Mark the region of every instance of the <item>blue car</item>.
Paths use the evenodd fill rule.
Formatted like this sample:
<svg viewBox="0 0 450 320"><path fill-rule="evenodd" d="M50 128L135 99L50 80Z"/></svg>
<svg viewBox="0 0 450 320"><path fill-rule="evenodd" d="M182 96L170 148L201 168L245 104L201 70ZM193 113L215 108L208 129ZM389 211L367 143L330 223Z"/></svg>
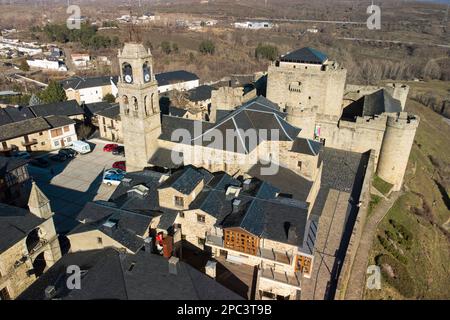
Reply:
<svg viewBox="0 0 450 320"><path fill-rule="evenodd" d="M125 176L124 174L117 174L111 173L109 174L105 174L103 178L103 183L109 186L115 185L115 186L119 185Z"/></svg>

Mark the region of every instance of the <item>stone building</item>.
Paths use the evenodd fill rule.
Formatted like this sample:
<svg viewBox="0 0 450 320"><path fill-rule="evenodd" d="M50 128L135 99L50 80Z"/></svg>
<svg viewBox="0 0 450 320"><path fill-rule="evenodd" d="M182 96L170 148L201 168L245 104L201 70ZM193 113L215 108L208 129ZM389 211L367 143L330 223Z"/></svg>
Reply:
<svg viewBox="0 0 450 320"><path fill-rule="evenodd" d="M49 268L61 258L61 253L58 238L54 225L49 201L36 184L33 184L29 199L28 205L29 209L23 209L0 203L0 300L9 299L15 299Z"/></svg>
<svg viewBox="0 0 450 320"><path fill-rule="evenodd" d="M28 186L30 179L27 167L28 160L0 156L0 203L4 203L20 207L25 206L28 199L27 196Z"/></svg>
<svg viewBox="0 0 450 320"><path fill-rule="evenodd" d="M407 85L395 84L388 84L384 87L350 85L346 85L346 70L335 62L331 62L325 54L314 49L304 48L282 56L268 68L267 98L279 104L287 113L287 121L293 125L303 129L299 136L319 141L327 147L354 152L363 153L374 150L376 171L388 182L394 185L393 190L400 190L416 130L420 119L416 116L404 112L409 89ZM398 147L399 153L392 151ZM383 164L378 165L382 158Z"/></svg>
<svg viewBox="0 0 450 320"><path fill-rule="evenodd" d="M111 141L123 143L123 138L122 123L120 115L120 107L117 103L95 113L96 118L99 131L101 138Z"/></svg>

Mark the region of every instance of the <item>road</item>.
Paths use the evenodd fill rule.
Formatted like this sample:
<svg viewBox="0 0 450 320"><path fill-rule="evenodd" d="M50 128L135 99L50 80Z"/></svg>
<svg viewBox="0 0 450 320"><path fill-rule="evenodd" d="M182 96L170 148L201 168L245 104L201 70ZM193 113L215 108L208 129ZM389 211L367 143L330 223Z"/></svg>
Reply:
<svg viewBox="0 0 450 320"><path fill-rule="evenodd" d="M351 41L366 42L374 42L378 43L397 44L412 45L423 46L430 46L446 48L450 48L450 45L444 44L421 43L414 42L410 41L410 42L406 41L386 40L375 39L363 38L359 38L343 37L339 37L336 39L343 40Z"/></svg>

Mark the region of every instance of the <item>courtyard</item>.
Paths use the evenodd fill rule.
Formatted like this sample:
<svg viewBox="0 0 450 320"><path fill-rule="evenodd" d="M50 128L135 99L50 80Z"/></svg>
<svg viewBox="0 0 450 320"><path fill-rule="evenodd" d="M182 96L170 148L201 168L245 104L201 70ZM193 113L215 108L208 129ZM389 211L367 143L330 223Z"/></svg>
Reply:
<svg viewBox="0 0 450 320"><path fill-rule="evenodd" d="M75 218L87 202L98 200L102 200L107 201L115 188L114 186L109 186L102 184L103 171L110 168L115 161L124 161L125 157L113 155L111 152L103 152L103 146L108 143L97 139L87 141L91 146L92 152L84 155L79 154L76 158L68 160L62 163L58 163L51 161L51 166L47 168L40 168L33 166L29 166L29 174L50 200L52 209L55 214L54 218L56 229L59 234L66 234L78 224Z"/></svg>

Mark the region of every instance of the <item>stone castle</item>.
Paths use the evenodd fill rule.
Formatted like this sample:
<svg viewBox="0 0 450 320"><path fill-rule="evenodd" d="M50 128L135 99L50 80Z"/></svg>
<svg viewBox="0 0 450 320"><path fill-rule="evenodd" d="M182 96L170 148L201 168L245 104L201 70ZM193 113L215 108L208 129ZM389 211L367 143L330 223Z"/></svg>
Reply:
<svg viewBox="0 0 450 320"><path fill-rule="evenodd" d="M157 84L153 73L151 53L142 44L129 43L118 53L122 72L118 84L128 171L137 171L152 165L169 168L173 166L170 155L173 150L179 150L184 165L190 164L213 171L224 171L233 175L248 172L251 168L249 158L271 161L291 170L306 179L320 184L320 147L325 146L331 148L360 153L373 152L375 156L375 166L377 175L393 185L393 191L401 188L409 156L418 124L419 118L404 111L409 87L401 84L390 84L385 87L354 86L346 84L347 71L336 62L332 61L323 53L311 48L304 48L282 56L268 67L266 97L244 94L242 90L220 89L213 95L210 121L187 120L160 114ZM227 129L235 130L238 146L231 150L213 144L197 143L195 141L214 141L215 132L223 133ZM254 129L278 130L281 134L260 139L256 146L249 146L245 137L239 134L249 128ZM175 129L182 128L194 137L188 141L173 140ZM186 149L192 154L206 153L210 156L199 159L187 155ZM220 162L210 160L226 158L235 161ZM278 157L274 160L271 153L279 149ZM220 102L216 107L214 101Z"/></svg>

